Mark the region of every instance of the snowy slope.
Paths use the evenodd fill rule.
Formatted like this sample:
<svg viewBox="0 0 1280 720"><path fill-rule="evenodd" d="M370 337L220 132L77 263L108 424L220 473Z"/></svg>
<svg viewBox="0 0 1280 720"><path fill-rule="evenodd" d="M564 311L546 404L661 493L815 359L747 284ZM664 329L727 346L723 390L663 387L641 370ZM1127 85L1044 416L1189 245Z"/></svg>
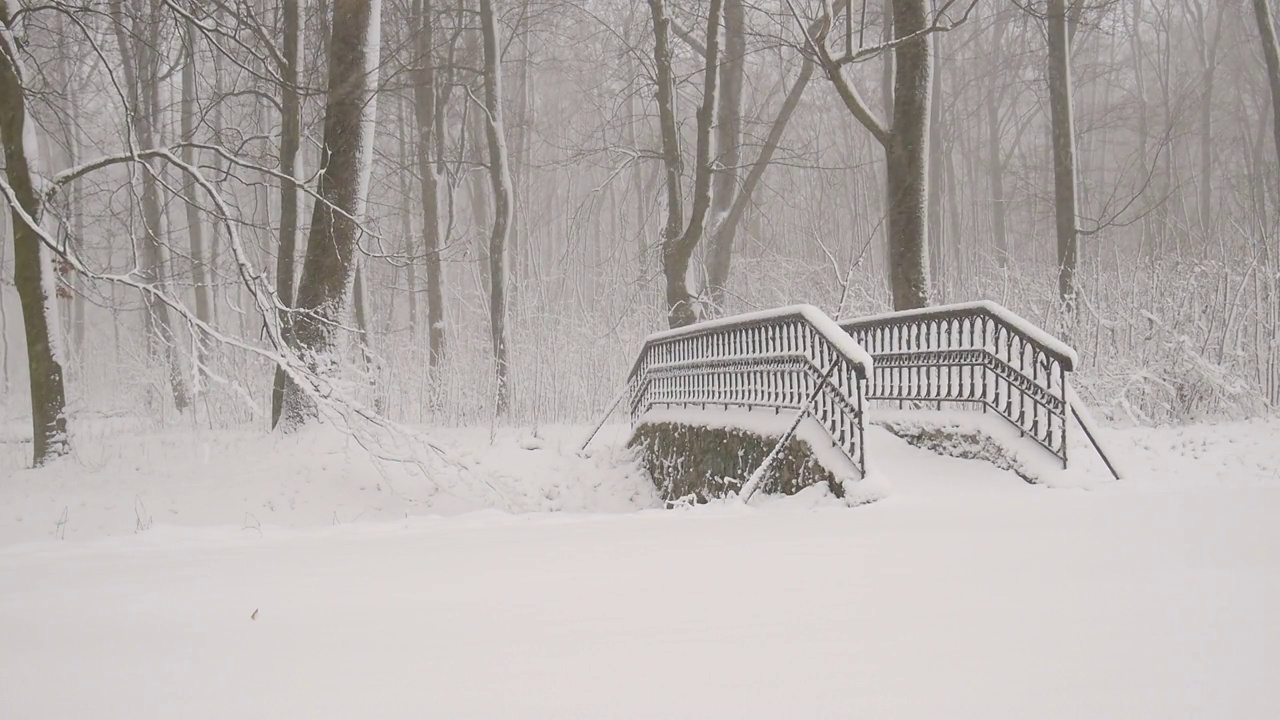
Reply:
<svg viewBox="0 0 1280 720"><path fill-rule="evenodd" d="M201 527L183 506L174 521L97 540L20 542L0 549L0 705L4 718L410 718L1217 718L1280 718L1280 627L1273 615L1280 602L1280 456L1270 444L1280 427L1273 423L1109 433L1141 476L1082 489L1045 489L975 461L934 457L875 429L872 438L891 492L877 502L850 510L817 490L744 508L727 503L687 510L614 513L473 513L321 526L300 513L277 525ZM595 462L598 490L577 495L576 510L615 509L634 489L627 473L559 449L537 465L533 438L514 436L495 445L490 462L510 473L503 487L571 491ZM306 446L248 478L227 478L234 489L294 482L269 475L291 465L317 469ZM247 442L211 465L243 471L266 455ZM30 495L50 472L18 476ZM220 495L211 487L186 499L194 504ZM118 471L128 463L108 457L102 469ZM558 471L579 475L557 481L538 474Z"/></svg>
<svg viewBox="0 0 1280 720"><path fill-rule="evenodd" d="M658 504L653 488L619 448L629 428L607 427L584 458L575 454L590 430L578 427L546 427L539 430L500 428L491 442L488 428L427 430L422 437L445 446L457 464L440 463L428 478L401 463L377 461L354 441L338 432L319 429L288 437L255 430L235 432L147 431L80 423L73 457L41 471L19 469L31 447L23 444L0 471L0 544L61 538L76 540L135 533L139 527L224 527L233 528L318 527L495 509L515 513L556 511L629 512Z"/></svg>

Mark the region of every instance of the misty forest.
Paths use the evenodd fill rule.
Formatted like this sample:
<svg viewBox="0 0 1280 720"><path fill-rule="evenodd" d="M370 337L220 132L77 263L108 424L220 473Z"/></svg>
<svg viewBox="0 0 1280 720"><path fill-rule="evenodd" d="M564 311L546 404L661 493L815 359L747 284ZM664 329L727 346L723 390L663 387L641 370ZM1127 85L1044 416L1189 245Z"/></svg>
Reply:
<svg viewBox="0 0 1280 720"><path fill-rule="evenodd" d="M229 2L139 0L7 2L0 9L0 125L6 154L0 186L9 221L0 226L1 407L33 419L31 458L37 465L71 450L77 419L118 412L150 418L160 426L294 428L321 414L349 423L506 424L590 422L608 408L645 334L708 318L805 301L837 317L974 299L994 299L1073 343L1083 355L1075 382L1098 413L1118 423L1158 423L1256 415L1280 401L1280 204L1275 117L1280 91L1274 20L1267 0L891 0L859 2L444 0Z"/></svg>
<svg viewBox="0 0 1280 720"><path fill-rule="evenodd" d="M1280 49L1274 0L0 0L0 713L6 718L810 718L1280 718L1280 450Z"/></svg>

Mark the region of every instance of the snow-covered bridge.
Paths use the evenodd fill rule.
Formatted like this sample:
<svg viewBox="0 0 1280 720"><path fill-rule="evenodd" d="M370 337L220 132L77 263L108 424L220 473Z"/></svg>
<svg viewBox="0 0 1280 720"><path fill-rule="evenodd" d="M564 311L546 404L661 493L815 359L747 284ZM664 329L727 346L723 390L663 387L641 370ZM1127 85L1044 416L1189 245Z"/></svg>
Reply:
<svg viewBox="0 0 1280 720"><path fill-rule="evenodd" d="M1070 387L1069 376L1079 360L1069 345L996 303L982 301L835 321L813 306L800 305L714 320L649 336L628 377L631 417L651 474L668 495L711 494L722 477L751 478L741 490L752 493L794 440L804 444L791 451L792 465L773 486L785 491L828 477L813 471L813 460L836 477L861 479L876 461L866 442L867 422L883 423L896 433L944 451L976 452L972 444L987 445L989 458L1009 465L1030 480L1040 471L1027 469L1049 458L1058 469L1069 466L1068 429L1078 426L1115 475L1117 471L1097 446L1093 426ZM739 443L745 434L758 440Z"/></svg>

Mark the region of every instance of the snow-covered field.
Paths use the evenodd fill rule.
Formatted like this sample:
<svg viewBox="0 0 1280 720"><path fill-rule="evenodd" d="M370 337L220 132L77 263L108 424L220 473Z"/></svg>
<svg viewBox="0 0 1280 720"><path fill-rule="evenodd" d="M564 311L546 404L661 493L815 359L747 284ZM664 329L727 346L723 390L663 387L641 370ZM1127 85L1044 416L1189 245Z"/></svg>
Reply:
<svg viewBox="0 0 1280 720"><path fill-rule="evenodd" d="M437 431L432 437L465 453L435 485L386 463L380 468L352 443L323 432L285 439L252 433L125 434L108 427L83 435L77 458L41 471L18 470L23 450L0 450L0 717L7 718L977 718L1280 718L1280 420L1225 425L1106 432L1134 477L1053 489L1031 486L984 463L929 455L875 429L871 438L885 497L852 509L815 489L793 498L665 511L616 448L625 430L609 427L587 458L573 453L588 429L489 430Z"/></svg>

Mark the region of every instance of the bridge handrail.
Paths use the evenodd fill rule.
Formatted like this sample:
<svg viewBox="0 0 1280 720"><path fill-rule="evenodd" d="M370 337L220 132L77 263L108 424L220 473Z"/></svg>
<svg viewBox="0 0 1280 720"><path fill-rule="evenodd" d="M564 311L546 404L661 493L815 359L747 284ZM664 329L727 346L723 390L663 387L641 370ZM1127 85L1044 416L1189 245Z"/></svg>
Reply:
<svg viewBox="0 0 1280 720"><path fill-rule="evenodd" d="M1029 342L1040 346L1046 352L1062 363L1066 370L1072 371L1079 361L1077 353L1072 347L1016 313L993 301L983 300L934 306L912 310L882 313L874 315L837 320L837 324L846 331L851 327L871 327L895 324L903 320L919 318L936 319L967 317L983 315L994 319Z"/></svg>
<svg viewBox="0 0 1280 720"><path fill-rule="evenodd" d="M817 399L809 411L860 471L865 474L864 427L865 388L873 367L872 357L828 316L812 305L795 305L718 319L652 334L647 338L628 376L633 423L654 405L692 405L805 410L811 395Z"/></svg>
<svg viewBox="0 0 1280 720"><path fill-rule="evenodd" d="M1067 464L1066 428L1068 423L1067 374L1079 363L1075 349L1004 307L990 301L977 301L843 320L837 323L875 358L876 368L869 382L867 400L916 401L981 405L994 411Z"/></svg>

